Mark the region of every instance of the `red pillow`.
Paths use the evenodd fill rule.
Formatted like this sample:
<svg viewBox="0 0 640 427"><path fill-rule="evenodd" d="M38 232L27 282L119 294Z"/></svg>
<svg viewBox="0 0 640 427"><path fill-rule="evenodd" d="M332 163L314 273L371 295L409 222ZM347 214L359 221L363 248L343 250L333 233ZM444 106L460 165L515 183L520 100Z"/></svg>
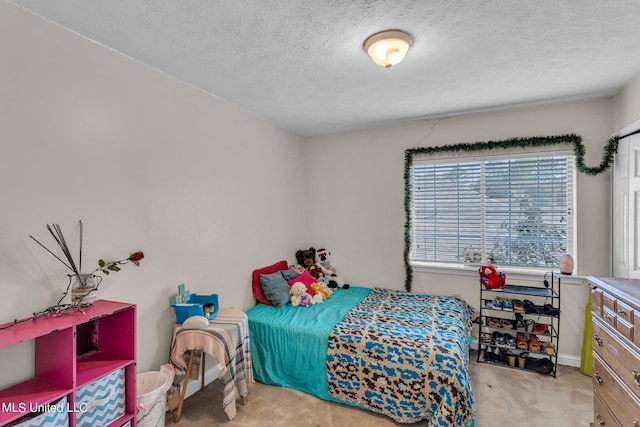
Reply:
<svg viewBox="0 0 640 427"><path fill-rule="evenodd" d="M252 288L253 294L256 300L261 303L267 305L273 305L266 297L263 291L260 281L260 274L271 274L279 271L288 269L288 264L286 260L281 260L274 264L269 266L254 270L252 274Z"/></svg>
<svg viewBox="0 0 640 427"><path fill-rule="evenodd" d="M315 295L315 291L311 288L310 284L317 283L317 280L311 276L309 272L305 270L302 274L286 282L290 285L290 286L297 282L303 283L306 287L308 292L312 297Z"/></svg>

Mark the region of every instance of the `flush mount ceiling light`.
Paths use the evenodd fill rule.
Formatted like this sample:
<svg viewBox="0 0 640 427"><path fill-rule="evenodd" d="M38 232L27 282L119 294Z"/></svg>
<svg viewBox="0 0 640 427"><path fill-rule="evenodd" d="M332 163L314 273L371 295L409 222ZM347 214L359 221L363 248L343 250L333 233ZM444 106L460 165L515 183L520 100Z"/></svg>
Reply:
<svg viewBox="0 0 640 427"><path fill-rule="evenodd" d="M397 64L403 60L413 41L412 37L406 32L399 30L386 30L374 34L370 36L365 40L363 45L364 49L369 55L375 63L388 69Z"/></svg>

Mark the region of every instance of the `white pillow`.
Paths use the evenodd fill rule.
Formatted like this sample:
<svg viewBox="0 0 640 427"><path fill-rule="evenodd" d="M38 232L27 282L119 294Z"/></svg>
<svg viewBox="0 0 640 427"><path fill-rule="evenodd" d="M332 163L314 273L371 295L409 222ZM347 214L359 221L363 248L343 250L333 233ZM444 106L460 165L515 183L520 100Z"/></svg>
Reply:
<svg viewBox="0 0 640 427"><path fill-rule="evenodd" d="M209 324L209 320L203 316L196 315L188 318L182 323L182 328L187 329L201 329L206 328Z"/></svg>

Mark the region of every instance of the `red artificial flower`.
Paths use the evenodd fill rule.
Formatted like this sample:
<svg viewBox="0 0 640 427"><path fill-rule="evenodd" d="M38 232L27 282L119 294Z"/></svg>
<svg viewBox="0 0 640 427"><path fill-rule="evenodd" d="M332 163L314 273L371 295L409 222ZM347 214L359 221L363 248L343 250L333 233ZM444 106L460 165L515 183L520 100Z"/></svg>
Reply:
<svg viewBox="0 0 640 427"><path fill-rule="evenodd" d="M141 251L137 251L133 253L127 258L119 261L105 262L102 258L98 262L99 267L94 271L98 271L98 270L107 275L111 272L116 272L122 269L118 266L125 264L129 262L133 262L137 266L139 266L140 262L144 257L144 253Z"/></svg>
<svg viewBox="0 0 640 427"><path fill-rule="evenodd" d="M139 261L143 259L144 257L144 253L141 251L137 251L129 256L128 260L131 261L138 266L139 266Z"/></svg>

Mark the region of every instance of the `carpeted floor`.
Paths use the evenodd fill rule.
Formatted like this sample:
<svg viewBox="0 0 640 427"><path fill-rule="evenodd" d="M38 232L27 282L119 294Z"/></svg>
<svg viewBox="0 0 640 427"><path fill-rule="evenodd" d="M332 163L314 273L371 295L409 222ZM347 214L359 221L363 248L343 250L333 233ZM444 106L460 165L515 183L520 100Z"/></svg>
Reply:
<svg viewBox="0 0 640 427"><path fill-rule="evenodd" d="M557 378L515 369L477 363L473 353L470 368L472 376L477 410L476 427L510 427L514 426L537 427L567 427L588 426L593 418L593 395L591 378L581 374L577 368L559 366ZM252 386L245 407L238 400L237 415L231 422L221 407L222 389L220 380L214 382L185 401L181 419L177 425L184 427L199 427L224 425L242 427L286 426L309 427L381 427L397 425L388 418L345 405L327 402L294 390L257 383ZM175 425L173 413L167 412L166 426ZM427 426L426 422L413 424L414 426Z"/></svg>

